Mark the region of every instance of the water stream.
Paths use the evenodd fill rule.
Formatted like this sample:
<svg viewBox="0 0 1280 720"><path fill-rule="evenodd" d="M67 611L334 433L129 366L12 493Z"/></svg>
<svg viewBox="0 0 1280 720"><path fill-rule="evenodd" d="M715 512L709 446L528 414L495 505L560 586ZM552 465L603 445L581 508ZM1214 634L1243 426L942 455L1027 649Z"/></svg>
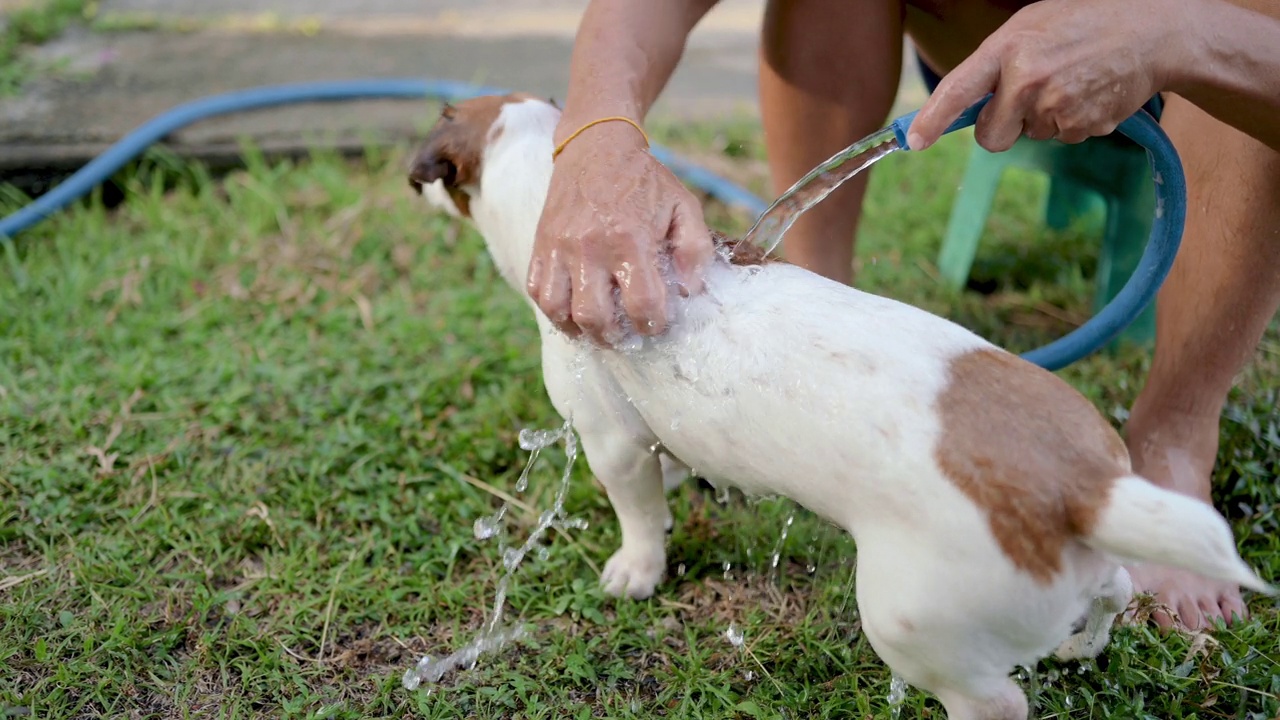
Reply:
<svg viewBox="0 0 1280 720"><path fill-rule="evenodd" d="M800 216L820 202L841 185L889 154L900 149L893 127L886 127L840 151L816 167L780 196L760 217L743 238L743 242L755 245L763 249L765 255L771 253L782 240L783 236Z"/></svg>
<svg viewBox="0 0 1280 720"><path fill-rule="evenodd" d="M445 657L424 656L403 675L402 684L409 691L416 690L423 682L437 683L448 673L458 668L472 669L482 654L494 652L523 637L525 628L517 624L506 626L502 624L506 608L506 599L512 578L528 553L536 549L540 556L547 549L538 543L549 530L586 529L586 522L580 518L570 518L565 513L564 504L578 452L577 439L570 419L559 428L548 430L521 430L519 447L530 452L529 460L516 485L517 493L527 490L529 474L541 451L562 440L565 444L566 462L552 508L541 513L535 528L518 548L505 545L504 521L510 505L505 502L495 514L477 519L473 527L474 536L481 541L496 537L502 538L499 549L504 571L498 582L493 606L488 619L474 638L464 647Z"/></svg>

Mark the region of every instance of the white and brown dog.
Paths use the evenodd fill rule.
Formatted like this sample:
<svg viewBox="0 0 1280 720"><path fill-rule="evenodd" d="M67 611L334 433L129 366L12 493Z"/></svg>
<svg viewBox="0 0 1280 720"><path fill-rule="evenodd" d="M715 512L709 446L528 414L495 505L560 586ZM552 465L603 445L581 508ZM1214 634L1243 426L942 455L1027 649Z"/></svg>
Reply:
<svg viewBox="0 0 1280 720"><path fill-rule="evenodd" d="M601 349L564 336L537 310L545 387L558 413L572 420L591 469L607 491L621 527L622 543L601 576L608 593L643 598L653 593L665 570L666 480L678 480L694 468L700 476L753 493L784 495L851 533L857 546L856 593L863 629L879 656L908 683L936 694L952 720L1023 720L1028 701L1009 674L1019 665L1032 666L1051 653L1063 659L1096 655L1108 641L1111 625L1134 594L1122 562L1165 563L1266 593L1271 591L1238 556L1228 523L1207 504L1160 488L1133 473L1124 443L1090 402L1058 377L987 342L961 326L906 304L856 290L787 263L754 261L726 251L706 272L704 293L671 301L672 324L660 338L633 338L626 348ZM474 221L504 279L521 295L552 170L552 139L560 111L551 103L525 95L479 97L446 108L416 157L409 181L432 205Z"/></svg>

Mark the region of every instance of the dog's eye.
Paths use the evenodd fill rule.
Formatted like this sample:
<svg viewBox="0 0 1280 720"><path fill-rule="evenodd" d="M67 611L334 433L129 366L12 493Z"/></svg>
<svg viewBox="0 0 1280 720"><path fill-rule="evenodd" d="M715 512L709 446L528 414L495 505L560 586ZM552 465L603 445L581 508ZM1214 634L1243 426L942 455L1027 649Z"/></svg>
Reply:
<svg viewBox="0 0 1280 720"><path fill-rule="evenodd" d="M445 103L440 114L444 119L451 120L455 118L457 111L455 107L448 103Z"/></svg>

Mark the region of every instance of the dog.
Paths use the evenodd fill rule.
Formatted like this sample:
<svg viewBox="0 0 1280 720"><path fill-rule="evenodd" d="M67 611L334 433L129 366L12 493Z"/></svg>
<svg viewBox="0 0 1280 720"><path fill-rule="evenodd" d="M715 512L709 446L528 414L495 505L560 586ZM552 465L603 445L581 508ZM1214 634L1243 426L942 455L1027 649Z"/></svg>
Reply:
<svg viewBox="0 0 1280 720"><path fill-rule="evenodd" d="M1124 441L1089 401L1057 376L988 342L959 325L910 305L854 289L785 262L769 260L721 236L701 293L668 300L672 323L659 337L632 335L616 348L601 348L559 333L523 290L553 166L553 133L561 113L554 103L526 94L482 96L446 106L420 146L409 170L409 184L433 208L474 223L504 280L532 306L540 333L543 384L558 414L572 422L591 471L606 490L623 538L600 576L606 593L640 599L652 596L666 569L667 490L694 472L719 487L736 486L747 494L783 495L852 534L857 550L855 592L863 629L877 655L908 684L936 695L951 720L1024 720L1029 703L1010 673L1052 654L1062 659L1095 657L1109 641L1112 624L1134 595L1124 561L1172 565L1268 594L1273 592L1238 555L1228 523L1210 505L1160 488L1133 473Z"/></svg>

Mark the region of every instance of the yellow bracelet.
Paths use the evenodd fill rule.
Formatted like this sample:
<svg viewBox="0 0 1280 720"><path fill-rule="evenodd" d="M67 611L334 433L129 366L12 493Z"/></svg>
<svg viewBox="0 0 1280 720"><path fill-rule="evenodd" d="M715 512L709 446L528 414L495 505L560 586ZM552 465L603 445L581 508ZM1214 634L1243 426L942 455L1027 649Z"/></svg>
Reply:
<svg viewBox="0 0 1280 720"><path fill-rule="evenodd" d="M636 128L644 138L647 148L649 144L649 139L643 128L635 121L629 118L621 116L612 116L595 120L586 124L574 132L554 149L552 157L554 161L570 142L586 130L595 125L610 121L621 121L629 124Z"/></svg>

